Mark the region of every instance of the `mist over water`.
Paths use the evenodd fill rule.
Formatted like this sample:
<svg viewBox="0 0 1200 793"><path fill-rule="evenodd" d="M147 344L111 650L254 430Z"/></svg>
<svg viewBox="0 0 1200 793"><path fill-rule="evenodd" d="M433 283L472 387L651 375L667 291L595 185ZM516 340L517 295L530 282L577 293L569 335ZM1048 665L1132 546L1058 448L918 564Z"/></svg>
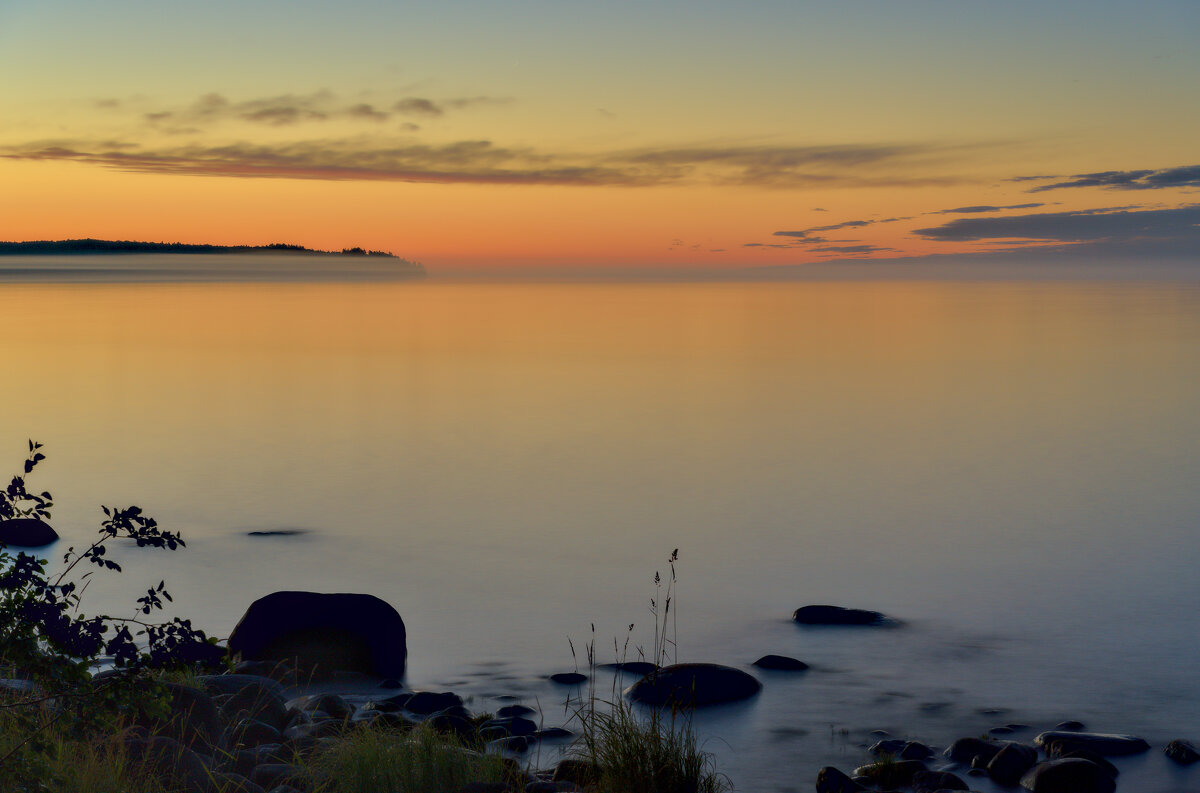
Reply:
<svg viewBox="0 0 1200 793"><path fill-rule="evenodd" d="M48 456L30 483L56 494L55 527L77 546L99 527L99 505L138 504L189 541L177 554L120 550L126 573L93 582L84 601L120 614L147 585L165 577L184 617L223 637L254 598L282 588L373 592L397 606L409 629L409 685L474 694L476 710L496 706L495 694L519 695L557 721L564 693L542 678L574 667L566 637L580 649L595 628L601 662L634 622L633 645L651 646L653 575L679 547L679 659L745 666L766 652L796 656L814 668L798 678L760 673L766 688L755 701L702 714L696 723L741 791L809 789L821 764L856 765L872 728L939 744L1013 721L1044 728L1073 717L1096 729L1140 732L1154 744L1190 735L1200 716L1193 662L1200 652L1197 522L1200 496L1200 286L1182 281L840 281L793 283L396 283L4 283L0 328L13 386L0 391L0 445L15 473L29 437L44 442ZM788 617L807 602L878 609L906 623L896 630L802 630ZM1164 785L1173 779L1158 756L1141 760ZM295 537L247 537L249 530L305 529Z"/></svg>

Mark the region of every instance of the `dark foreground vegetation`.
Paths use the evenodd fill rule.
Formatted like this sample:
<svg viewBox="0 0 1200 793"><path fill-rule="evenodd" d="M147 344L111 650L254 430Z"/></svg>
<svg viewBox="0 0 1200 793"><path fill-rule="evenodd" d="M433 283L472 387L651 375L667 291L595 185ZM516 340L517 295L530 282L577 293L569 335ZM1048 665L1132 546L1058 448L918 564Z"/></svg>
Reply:
<svg viewBox="0 0 1200 793"><path fill-rule="evenodd" d="M452 693L387 691L377 700L355 705L332 693L286 698L286 689L314 672L289 662L236 661L225 648L183 619L154 620L171 596L160 580L136 600L130 617L82 614L82 595L92 574L122 570L105 552L117 542L172 552L186 547L182 537L161 528L138 507L107 508L96 539L84 550L67 549L61 571L51 575L45 559L0 545L0 790L7 793L490 793L586 790L598 793L720 793L729 783L712 769L711 756L699 750L684 714L657 710L644 717L627 703L602 701L593 693L579 699L575 720L579 738L566 759L538 773L516 759L540 733L558 738L571 735L567 730L539 730L522 707L472 715ZM23 470L0 493L0 538L15 525L19 536L50 542L51 493L28 490L25 479L44 458L40 444L31 441ZM44 535L26 530L44 524Z"/></svg>

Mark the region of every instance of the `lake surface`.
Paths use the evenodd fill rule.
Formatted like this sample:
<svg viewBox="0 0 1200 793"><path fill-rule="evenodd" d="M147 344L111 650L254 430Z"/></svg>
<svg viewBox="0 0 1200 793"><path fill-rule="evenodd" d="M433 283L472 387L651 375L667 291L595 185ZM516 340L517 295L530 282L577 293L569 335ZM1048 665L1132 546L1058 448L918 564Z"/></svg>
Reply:
<svg viewBox="0 0 1200 793"><path fill-rule="evenodd" d="M144 589L165 577L183 616L224 637L252 599L282 588L373 592L396 606L409 628L409 685L472 694L480 711L514 694L561 724L566 693L543 677L572 669L595 632L599 661L614 660L614 642L652 647L654 575L678 547L678 658L745 666L766 652L796 656L814 667L803 675L758 674L766 688L753 702L702 713L695 724L740 791L810 791L820 765L856 766L874 728L940 745L1013 721L1042 729L1072 717L1095 729L1138 732L1158 746L1175 737L1200 739L1200 575L1200 286L1193 282L452 283L423 282L289 283L1 283L0 337L9 369L0 396L0 450L16 473L29 437L45 443L48 457L29 484L55 493L54 523L67 544L81 544L99 528L101 505L138 504L189 542L177 553L120 549L125 574L93 581L85 597L92 609L125 613ZM788 618L808 602L878 609L905 622L888 630L801 629ZM1179 790L1200 785L1196 772L1176 770L1156 753L1123 762L1122 790ZM249 531L304 529L292 537L247 537ZM606 696L615 682L602 672L597 685Z"/></svg>

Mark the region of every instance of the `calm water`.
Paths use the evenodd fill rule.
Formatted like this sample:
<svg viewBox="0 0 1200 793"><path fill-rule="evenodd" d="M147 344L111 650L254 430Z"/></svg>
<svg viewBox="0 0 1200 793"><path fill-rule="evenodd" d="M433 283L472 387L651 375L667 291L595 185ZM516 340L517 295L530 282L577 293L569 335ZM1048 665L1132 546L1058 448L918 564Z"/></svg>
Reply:
<svg viewBox="0 0 1200 793"><path fill-rule="evenodd" d="M184 617L225 636L252 599L281 588L374 592L396 606L409 626L410 685L473 693L481 710L506 693L542 705L548 724L561 722L563 693L541 678L574 668L567 637L581 651L594 623L601 661L613 660L613 639L651 645L653 576L677 546L679 659L745 665L768 652L797 656L815 667L803 677L768 676L757 700L701 715L697 725L741 791L810 790L820 765L855 766L872 728L939 744L1013 721L1043 727L1073 717L1099 729L1139 732L1160 745L1173 737L1200 738L1200 695L1194 673L1200 650L1200 286L1182 283L870 282L675 284L439 283L4 283L0 328L8 373L0 398L0 449L15 473L29 437L45 442L49 458L30 483L56 493L55 526L78 545L99 527L99 504L138 504L189 541L177 554L120 551L127 572L90 585L93 607L122 612L145 587L165 577ZM802 630L788 620L793 608L815 601L879 609L907 622L900 630ZM1157 754L1123 763L1122 790L1196 787L1200 777L1169 768ZM247 530L305 529L298 537L249 538Z"/></svg>

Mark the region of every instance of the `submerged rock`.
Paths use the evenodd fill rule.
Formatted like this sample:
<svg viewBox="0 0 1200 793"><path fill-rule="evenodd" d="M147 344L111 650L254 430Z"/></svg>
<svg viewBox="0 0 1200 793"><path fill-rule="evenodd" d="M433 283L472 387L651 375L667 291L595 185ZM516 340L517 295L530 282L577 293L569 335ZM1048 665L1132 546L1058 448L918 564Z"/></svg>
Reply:
<svg viewBox="0 0 1200 793"><path fill-rule="evenodd" d="M553 682L564 685L577 685L587 681L587 676L577 672L572 672L568 673L558 673L550 675L549 678Z"/></svg>
<svg viewBox="0 0 1200 793"><path fill-rule="evenodd" d="M849 608L827 605L808 605L797 609L793 614L793 620L801 624L810 625L852 625L859 626L883 624L886 620L884 615L875 611Z"/></svg>
<svg viewBox="0 0 1200 793"><path fill-rule="evenodd" d="M913 775L912 785L916 793L933 793L944 790L969 790L969 786L959 777L953 773L936 771L920 771Z"/></svg>
<svg viewBox="0 0 1200 793"><path fill-rule="evenodd" d="M770 654L762 657L755 661L753 665L761 669L776 671L803 671L809 668L808 664L792 657Z"/></svg>
<svg viewBox="0 0 1200 793"><path fill-rule="evenodd" d="M403 621L395 609L373 595L346 593L326 594L301 591L276 592L254 601L231 633L228 641L229 651L254 660L281 660L295 658L304 666L319 672L347 670L383 677L403 678L406 661L406 635Z"/></svg>
<svg viewBox="0 0 1200 793"><path fill-rule="evenodd" d="M1166 745L1164 752L1168 758L1182 765L1190 765L1200 760L1200 754L1190 742L1180 739L1175 739Z"/></svg>
<svg viewBox="0 0 1200 793"><path fill-rule="evenodd" d="M416 692L410 695L404 695L404 707L411 712L420 715L431 715L448 709L462 707L463 703L462 698L452 692ZM396 696L393 700L401 698Z"/></svg>
<svg viewBox="0 0 1200 793"><path fill-rule="evenodd" d="M1045 749L1049 755L1060 755L1073 750L1083 750L1090 751L1102 756L1124 756L1145 752L1151 747L1143 738L1128 735L1063 731L1049 731L1039 734L1034 740L1035 744Z"/></svg>
<svg viewBox="0 0 1200 793"><path fill-rule="evenodd" d="M867 789L836 768L827 766L820 769L817 776L816 785L816 793L856 793Z"/></svg>
<svg viewBox="0 0 1200 793"><path fill-rule="evenodd" d="M652 663L644 661L631 661L629 662L622 662L602 664L601 667L631 674L644 675L649 674L660 667Z"/></svg>
<svg viewBox="0 0 1200 793"><path fill-rule="evenodd" d="M12 547L36 548L46 546L58 540L59 536L51 526L38 518L25 517L0 520L0 543Z"/></svg>
<svg viewBox="0 0 1200 793"><path fill-rule="evenodd" d="M869 748L869 752L876 757L888 756L893 759L910 760L924 760L933 756L934 752L930 747L919 742L896 739L885 739L877 742Z"/></svg>
<svg viewBox="0 0 1200 793"><path fill-rule="evenodd" d="M911 785L916 774L927 771L925 765L917 760L904 760L896 762L878 762L857 768L854 772L855 776L865 777L885 789Z"/></svg>
<svg viewBox="0 0 1200 793"><path fill-rule="evenodd" d="M664 667L643 678L625 690L625 694L637 702L655 706L670 705L684 707L702 706L746 699L758 693L763 686L756 678L741 670L716 664L688 663Z"/></svg>

